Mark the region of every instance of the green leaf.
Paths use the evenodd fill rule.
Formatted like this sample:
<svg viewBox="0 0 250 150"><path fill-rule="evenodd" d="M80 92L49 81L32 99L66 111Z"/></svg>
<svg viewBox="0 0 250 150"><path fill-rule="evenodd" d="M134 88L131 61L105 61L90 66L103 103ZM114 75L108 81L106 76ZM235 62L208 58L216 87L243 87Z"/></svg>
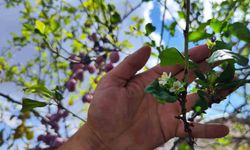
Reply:
<svg viewBox="0 0 250 150"><path fill-rule="evenodd" d="M208 104L206 100L207 96L207 93L203 92L205 91L199 90L198 89L197 93L199 97L199 99L198 99L193 107L193 110L196 112L201 113L208 108Z"/></svg>
<svg viewBox="0 0 250 150"><path fill-rule="evenodd" d="M229 62L226 66L224 70L216 80L218 82L228 82L232 81L233 77L234 79L235 69L234 64L233 62Z"/></svg>
<svg viewBox="0 0 250 150"><path fill-rule="evenodd" d="M62 98L64 98L62 94L63 92L62 93L62 88L58 86L53 90L54 92L54 98L56 101L60 101L64 99Z"/></svg>
<svg viewBox="0 0 250 150"><path fill-rule="evenodd" d="M161 62L160 63L161 66L166 66L180 64L184 64L184 58L182 54L175 48L167 48L161 52L160 53L159 57Z"/></svg>
<svg viewBox="0 0 250 150"><path fill-rule="evenodd" d="M243 56L240 55L229 50L223 49L219 50L218 50L213 53L207 60L207 62L213 64L211 63L215 63L221 61L226 61L231 60L236 61L234 62L242 66L246 66L248 63L248 59Z"/></svg>
<svg viewBox="0 0 250 150"><path fill-rule="evenodd" d="M148 23L148 25L147 23L145 27L146 33L147 37L149 35L156 30L156 27L153 26L152 23Z"/></svg>
<svg viewBox="0 0 250 150"><path fill-rule="evenodd" d="M158 82L158 80L154 80L151 84L146 87L144 91L147 93L151 94L156 98L159 103L163 103L162 104L167 102L172 103L176 101L177 99L178 98L165 90L166 89L161 88Z"/></svg>
<svg viewBox="0 0 250 150"><path fill-rule="evenodd" d="M114 12L114 14L112 14L111 19L112 20L110 20L112 24L116 24L120 22L121 20L120 14L118 12Z"/></svg>
<svg viewBox="0 0 250 150"><path fill-rule="evenodd" d="M189 41L191 42L195 42L205 39L209 37L210 37L212 36L204 31L193 31L195 32L190 32L189 35Z"/></svg>
<svg viewBox="0 0 250 150"><path fill-rule="evenodd" d="M190 59L189 58L188 64L189 62L189 67L188 65L189 69L195 69L199 68L199 65Z"/></svg>
<svg viewBox="0 0 250 150"><path fill-rule="evenodd" d="M203 86L201 87L205 88L209 86L209 83L199 79L197 80L196 81L197 84Z"/></svg>
<svg viewBox="0 0 250 150"><path fill-rule="evenodd" d="M200 71L196 70L198 71L194 71L195 75L201 80L205 82L207 82L206 76Z"/></svg>
<svg viewBox="0 0 250 150"><path fill-rule="evenodd" d="M209 85L213 85L216 84L216 80L218 77L218 75L216 71L212 70L206 74Z"/></svg>
<svg viewBox="0 0 250 150"><path fill-rule="evenodd" d="M175 21L176 22L172 22L168 27L166 24L165 29L168 30L169 30L171 36L174 36L175 32L175 27L176 29L177 22Z"/></svg>
<svg viewBox="0 0 250 150"><path fill-rule="evenodd" d="M218 89L227 89L232 88L239 87L247 83L250 83L250 80L238 79L240 80L234 80L230 82L228 82L224 83L226 82L218 84L216 87Z"/></svg>
<svg viewBox="0 0 250 150"><path fill-rule="evenodd" d="M190 148L188 144L186 143L181 143L179 147L179 150L190 150Z"/></svg>
<svg viewBox="0 0 250 150"><path fill-rule="evenodd" d="M35 25L36 25L36 29L38 29L38 31L42 34L46 33L45 32L45 28L46 28L45 24L41 21L40 20L36 20Z"/></svg>
<svg viewBox="0 0 250 150"><path fill-rule="evenodd" d="M214 42L216 43L214 47L213 48L214 52L215 50L224 49L231 50L232 48L232 44L223 42L224 41L218 41Z"/></svg>
<svg viewBox="0 0 250 150"><path fill-rule="evenodd" d="M230 137L223 137L225 138L221 138L217 139L218 144L227 146L227 145L231 144L232 140Z"/></svg>
<svg viewBox="0 0 250 150"><path fill-rule="evenodd" d="M29 130L27 130L25 135L28 140L32 140L34 137L34 132Z"/></svg>
<svg viewBox="0 0 250 150"><path fill-rule="evenodd" d="M34 93L39 94L47 98L53 98L54 94L55 93L51 91L44 86L45 85L39 84L41 85L34 85L28 86L28 87L24 89L24 92L30 93Z"/></svg>
<svg viewBox="0 0 250 150"><path fill-rule="evenodd" d="M234 23L229 27L231 28L229 28L233 35L234 35L241 40L243 40L247 42L250 42L250 32L246 25L242 24L244 23L237 22L235 23Z"/></svg>
<svg viewBox="0 0 250 150"><path fill-rule="evenodd" d="M24 23L23 26L27 29L31 31L34 31L34 26L30 24L26 23Z"/></svg>
<svg viewBox="0 0 250 150"><path fill-rule="evenodd" d="M219 33L220 32L222 28L223 22L218 20L214 18L210 20L210 26L213 30L215 33Z"/></svg>
<svg viewBox="0 0 250 150"><path fill-rule="evenodd" d="M185 19L186 17L186 16L185 12L182 11L178 11L178 16L179 14L180 19Z"/></svg>
<svg viewBox="0 0 250 150"><path fill-rule="evenodd" d="M26 112L31 110L37 107L43 107L47 105L47 103L43 102L36 101L28 98L23 98L22 105L21 113L22 112Z"/></svg>
<svg viewBox="0 0 250 150"><path fill-rule="evenodd" d="M207 45L209 49L213 49L213 47L217 44L214 42L211 41L213 40L208 39L206 45L207 43Z"/></svg>

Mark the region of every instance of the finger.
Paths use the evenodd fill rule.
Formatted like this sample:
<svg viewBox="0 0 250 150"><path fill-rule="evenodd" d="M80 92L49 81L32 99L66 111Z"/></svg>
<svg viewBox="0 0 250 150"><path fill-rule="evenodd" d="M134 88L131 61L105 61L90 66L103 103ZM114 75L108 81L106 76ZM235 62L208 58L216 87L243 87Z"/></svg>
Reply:
<svg viewBox="0 0 250 150"><path fill-rule="evenodd" d="M213 100L208 99L206 100L209 105L211 105L213 103L218 103L222 100L227 96L233 92L233 91L237 89L231 88L233 89L229 89L221 90L216 92L216 95L215 95ZM199 100L199 97L197 93L191 93L187 95L187 99L186 106L187 111L188 111L192 110L194 105L196 104L197 100Z"/></svg>
<svg viewBox="0 0 250 150"><path fill-rule="evenodd" d="M196 79L195 70L199 70L202 73L206 73L208 72L217 66L218 66L223 63L223 61L217 62L212 65L207 63L208 62L204 61L200 63L199 62L199 66L198 69L189 70L188 73L188 83L190 83L194 81ZM178 80L183 80L185 73L183 69L182 71L178 72L175 76Z"/></svg>
<svg viewBox="0 0 250 150"><path fill-rule="evenodd" d="M220 138L226 136L229 132L229 130L227 126L219 124L205 124L195 123L194 122L193 127L191 127L192 132L192 136L195 138ZM180 120L180 122L177 131L176 136L179 137L187 137L188 135L188 134L184 129L184 125L183 121Z"/></svg>
<svg viewBox="0 0 250 150"><path fill-rule="evenodd" d="M192 94L188 94L186 100L187 98L186 105L187 112L192 110L193 108L193 107L199 99L199 97L197 93L190 93Z"/></svg>
<svg viewBox="0 0 250 150"><path fill-rule="evenodd" d="M156 66L145 72L141 74L140 75L140 80L143 81L144 86L146 86L152 82L152 80L156 79L157 78L162 75L163 71L164 72L170 73L174 76L182 71L183 71L183 66L179 65L170 66L164 67L159 66L161 65L156 65ZM192 59L194 62L199 63L203 61L207 58L208 58L210 54L210 50L208 49L207 45L202 45L190 49L189 51L190 59Z"/></svg>
<svg viewBox="0 0 250 150"><path fill-rule="evenodd" d="M210 50L208 49L207 45L201 45L190 49L189 52L189 56L192 61L193 59L193 61L198 63L203 61L207 58L208 58L210 54ZM170 67L161 67L158 65L153 68L149 70L152 71L156 72L160 75L164 72L169 71L168 68ZM176 65L176 67L177 67L179 71L183 69L184 68L180 66L182 65Z"/></svg>
<svg viewBox="0 0 250 150"><path fill-rule="evenodd" d="M205 73L211 70L213 68L206 62L202 62L199 64L199 68L198 70L203 73ZM191 70L189 71L187 77L188 75L188 83L189 83L193 82L196 78L196 76L194 72L194 70ZM186 72L182 71L178 73L174 76L179 80L183 80L185 73Z"/></svg>
<svg viewBox="0 0 250 150"><path fill-rule="evenodd" d="M147 46L144 46L134 53L128 56L116 67L111 71L107 74L114 79L113 80L113 81L119 84L122 83L126 83L131 77L135 75L137 71L141 69L145 64L149 58L151 52L151 48Z"/></svg>

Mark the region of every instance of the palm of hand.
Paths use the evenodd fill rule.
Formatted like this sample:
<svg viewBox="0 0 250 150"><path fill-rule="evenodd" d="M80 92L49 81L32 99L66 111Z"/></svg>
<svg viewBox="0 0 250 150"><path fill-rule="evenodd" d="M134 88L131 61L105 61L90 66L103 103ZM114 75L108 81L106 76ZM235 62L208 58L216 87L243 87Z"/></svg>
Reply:
<svg viewBox="0 0 250 150"><path fill-rule="evenodd" d="M104 77L99 84L94 95L94 99L90 107L87 124L107 148L112 149L152 149L160 145L174 137L183 137L186 135L184 130L182 121L174 118L179 115L181 110L178 102L174 103L158 104L155 99L151 95L144 93L144 88L153 80L161 75L163 71L166 72L171 72L177 79L181 79L183 75L183 71L181 66L177 66L164 68L157 66L143 73L135 75L138 70L145 64L150 54L150 50L148 47L144 47L124 60L121 64ZM209 138L214 138L224 136L228 131L227 127L220 125L207 125L195 124L192 132L194 137ZM190 51L191 58L198 62L205 59L209 53L207 48L203 46ZM197 97L196 93L187 95L187 109L190 110ZM195 78L190 72L189 78L191 82ZM197 53L199 49L203 49L203 52ZM217 130L214 132L208 132L212 130ZM201 63L202 66L207 64Z"/></svg>

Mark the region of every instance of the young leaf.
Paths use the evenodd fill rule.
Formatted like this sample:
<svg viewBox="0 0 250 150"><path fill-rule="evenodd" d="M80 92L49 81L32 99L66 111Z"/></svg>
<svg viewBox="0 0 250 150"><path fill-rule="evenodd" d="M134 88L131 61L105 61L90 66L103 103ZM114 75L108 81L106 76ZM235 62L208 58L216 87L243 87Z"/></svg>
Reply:
<svg viewBox="0 0 250 150"><path fill-rule="evenodd" d="M213 63L221 61L226 61L231 60L236 61L234 62L242 66L246 66L248 63L248 59L240 55L229 50L223 49L219 50L218 50L213 53L207 60L207 62L212 64Z"/></svg>
<svg viewBox="0 0 250 150"><path fill-rule="evenodd" d="M217 41L214 43L216 43L214 47L213 48L214 52L215 50L224 49L231 50L232 49L232 45L230 43L226 43L221 41Z"/></svg>
<svg viewBox="0 0 250 150"><path fill-rule="evenodd" d="M41 21L40 20L36 20L35 25L36 25L36 29L38 29L38 31L42 34L46 33L45 32L45 28L46 28L45 24Z"/></svg>
<svg viewBox="0 0 250 150"><path fill-rule="evenodd" d="M190 32L189 37L189 41L192 42L196 42L200 40L206 39L207 38L212 36L204 31L193 31L195 32Z"/></svg>
<svg viewBox="0 0 250 150"><path fill-rule="evenodd" d="M216 44L216 43L209 39L207 41L207 45L209 49L213 49Z"/></svg>
<svg viewBox="0 0 250 150"><path fill-rule="evenodd" d="M146 33L146 35L149 35L156 30L156 27L153 26L152 23L148 23L145 27Z"/></svg>
<svg viewBox="0 0 250 150"><path fill-rule="evenodd" d="M210 26L213 30L215 33L219 33L221 30L223 23L223 22L218 20L214 18L210 20Z"/></svg>
<svg viewBox="0 0 250 150"><path fill-rule="evenodd" d="M246 41L246 42L250 42L250 32L246 25L243 24L239 22L235 22L237 23L233 23L230 27L230 29L233 35L234 35L240 39Z"/></svg>
<svg viewBox="0 0 250 150"><path fill-rule="evenodd" d="M228 82L232 81L233 77L234 79L235 69L234 64L233 62L229 62L226 66L224 70L216 80L218 82Z"/></svg>
<svg viewBox="0 0 250 150"><path fill-rule="evenodd" d="M54 92L54 98L56 101L60 101L64 98L62 94L63 94L61 89L62 88L58 86L53 90Z"/></svg>
<svg viewBox="0 0 250 150"><path fill-rule="evenodd" d="M184 64L184 58L182 54L175 48L167 48L161 52L159 56L161 62L160 63L161 66L175 65L178 64Z"/></svg>
<svg viewBox="0 0 250 150"><path fill-rule="evenodd" d="M239 87L247 83L250 83L250 80L238 79L240 80L234 80L230 82L227 82L221 83L216 86L217 89L228 89L232 88Z"/></svg>
<svg viewBox="0 0 250 150"><path fill-rule="evenodd" d="M116 24L120 22L121 20L120 14L117 12L115 12L111 17L111 22L112 24Z"/></svg>
<svg viewBox="0 0 250 150"><path fill-rule="evenodd" d="M47 98L52 98L54 94L55 93L51 91L44 86L45 85L39 84L41 85L33 85L28 87L24 89L24 92L32 93L36 93L41 95L42 96L46 97Z"/></svg>
<svg viewBox="0 0 250 150"><path fill-rule="evenodd" d="M167 24L165 27L166 30L169 30L171 36L174 36L175 32L175 30L177 23L175 20L174 22L173 22L168 26Z"/></svg>
<svg viewBox="0 0 250 150"><path fill-rule="evenodd" d="M21 113L22 112L26 112L32 110L34 108L39 107L43 107L47 105L47 103L43 102L36 101L28 98L23 98L22 105Z"/></svg>
<svg viewBox="0 0 250 150"><path fill-rule="evenodd" d="M204 98L200 97L199 97L198 101L197 99L195 106L194 104L193 109L195 112L201 113L208 108L208 104L206 100Z"/></svg>

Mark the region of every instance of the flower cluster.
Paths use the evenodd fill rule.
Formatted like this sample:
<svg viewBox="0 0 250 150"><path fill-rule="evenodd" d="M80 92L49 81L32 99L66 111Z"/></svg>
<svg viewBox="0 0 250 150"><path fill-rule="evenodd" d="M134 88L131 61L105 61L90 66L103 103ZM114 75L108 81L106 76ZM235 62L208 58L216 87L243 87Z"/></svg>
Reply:
<svg viewBox="0 0 250 150"><path fill-rule="evenodd" d="M168 90L169 90L169 92L173 93L178 94L183 91L185 90L184 85L186 84L180 81L175 78L171 77L171 72L168 74L165 72L164 71L160 78L158 78L159 85L164 88Z"/></svg>

